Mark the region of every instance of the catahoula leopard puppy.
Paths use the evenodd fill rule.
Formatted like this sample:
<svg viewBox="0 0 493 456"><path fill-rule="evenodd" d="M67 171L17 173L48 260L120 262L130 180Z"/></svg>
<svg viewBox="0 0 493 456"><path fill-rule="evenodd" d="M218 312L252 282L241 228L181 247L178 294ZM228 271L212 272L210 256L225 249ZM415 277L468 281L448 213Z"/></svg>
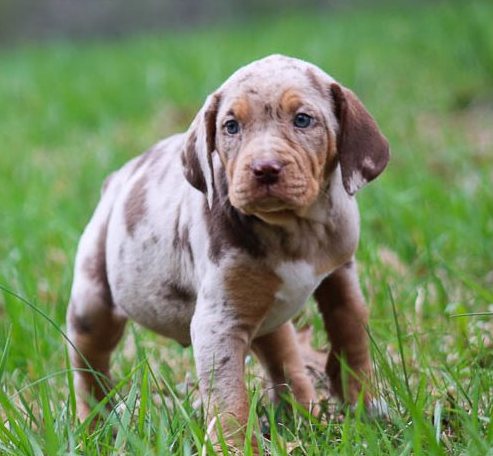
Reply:
<svg viewBox="0 0 493 456"><path fill-rule="evenodd" d="M98 371L108 377L110 356L121 336L127 318L185 345L192 343L201 392L211 406L210 412L233 416L241 425L247 421L248 406L244 380L244 359L250 349L258 356L273 385L289 384L297 400L306 406L316 399L314 389L305 372L291 320L313 293L322 313L332 348L326 365L333 391L344 401L355 402L370 371L366 326L368 314L359 287L354 258L359 236L359 218L354 193L382 172L389 158L388 144L376 124L356 96L317 67L297 59L276 55L254 62L236 71L219 89L209 96L187 132L160 142L148 152L132 160L107 179L99 204L79 243L67 322L69 337L78 351L70 348L73 367L87 368L84 358ZM89 415L90 394L99 400L105 394L93 375L76 370L77 409L81 419ZM343 356L354 375L343 386L339 360Z"/></svg>

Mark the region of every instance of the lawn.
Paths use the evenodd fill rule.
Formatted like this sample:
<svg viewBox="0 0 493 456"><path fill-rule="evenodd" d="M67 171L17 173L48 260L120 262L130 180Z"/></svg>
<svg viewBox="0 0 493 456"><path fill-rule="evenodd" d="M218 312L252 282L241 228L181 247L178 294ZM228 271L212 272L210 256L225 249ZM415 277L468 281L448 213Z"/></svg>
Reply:
<svg viewBox="0 0 493 456"><path fill-rule="evenodd" d="M405 7L381 6L370 9L345 9L318 15L286 15L243 24L194 31L135 37L116 42L54 43L0 50L0 453L13 455L100 454L214 454L204 443L204 417L194 405L197 393L191 352L131 324L112 364L121 411L93 432L75 419L74 396L63 331L77 241L97 201L104 176L163 137L185 129L206 96L236 68L257 58L277 51L314 62L357 93L373 114L392 145L392 162L382 177L358 194L362 218L362 234L358 257L362 285L371 309L370 326L376 385L391 409L386 419L368 420L359 408L339 419L307 418L299 411L276 426L275 411L266 404L254 361L249 361L253 432L258 432L258 416L270 424L270 439L262 442L266 454L322 455L331 454L450 454L493 455L493 26L493 3L487 1L419 3ZM326 348L321 320L310 302L297 324L312 323L316 348Z"/></svg>

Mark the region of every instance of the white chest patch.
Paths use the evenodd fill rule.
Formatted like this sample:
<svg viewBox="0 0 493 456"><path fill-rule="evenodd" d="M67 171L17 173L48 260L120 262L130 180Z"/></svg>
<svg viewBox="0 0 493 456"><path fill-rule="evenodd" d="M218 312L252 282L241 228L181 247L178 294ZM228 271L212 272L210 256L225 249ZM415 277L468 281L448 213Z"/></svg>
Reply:
<svg viewBox="0 0 493 456"><path fill-rule="evenodd" d="M292 318L304 305L325 276L326 275L316 275L314 266L305 261L283 262L275 271L282 283L280 288L276 294L276 299L273 306L269 311L259 331L259 335L265 334Z"/></svg>

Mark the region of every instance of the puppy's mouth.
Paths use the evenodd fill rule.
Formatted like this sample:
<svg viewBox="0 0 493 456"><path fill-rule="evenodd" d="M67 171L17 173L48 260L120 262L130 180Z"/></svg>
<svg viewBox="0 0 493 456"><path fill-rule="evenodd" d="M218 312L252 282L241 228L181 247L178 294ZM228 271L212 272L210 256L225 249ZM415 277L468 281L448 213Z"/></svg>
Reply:
<svg viewBox="0 0 493 456"><path fill-rule="evenodd" d="M251 212L267 212L265 213L273 212L277 212L287 210L291 208L289 204L277 197L273 196L267 196L249 204L248 209Z"/></svg>
<svg viewBox="0 0 493 456"><path fill-rule="evenodd" d="M259 177L247 172L239 175L243 178L247 174L245 179L232 179L228 193L231 204L238 210L247 215L253 215L267 221L267 219L292 217L304 212L312 203L317 193L300 174L285 166L283 170L286 174L282 174L273 179L269 180L264 176Z"/></svg>
<svg viewBox="0 0 493 456"><path fill-rule="evenodd" d="M254 200L243 206L238 208L242 212L248 215L253 215L271 224L273 220L289 218L294 215L296 208L295 206L280 198L275 196L269 195Z"/></svg>

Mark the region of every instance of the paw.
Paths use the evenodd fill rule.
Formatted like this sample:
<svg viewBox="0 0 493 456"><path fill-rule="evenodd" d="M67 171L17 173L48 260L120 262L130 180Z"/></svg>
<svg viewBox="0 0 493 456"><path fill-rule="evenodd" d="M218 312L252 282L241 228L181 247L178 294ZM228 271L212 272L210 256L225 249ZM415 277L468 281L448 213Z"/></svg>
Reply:
<svg viewBox="0 0 493 456"><path fill-rule="evenodd" d="M368 418L373 419L384 419L389 417L390 411L387 402L382 398L366 398L365 401L365 405L364 409ZM354 403L348 407L351 413L354 413L358 406Z"/></svg>
<svg viewBox="0 0 493 456"><path fill-rule="evenodd" d="M367 413L369 417L374 419L381 418L385 418L389 417L390 411L387 402L382 398L372 398L367 406Z"/></svg>

